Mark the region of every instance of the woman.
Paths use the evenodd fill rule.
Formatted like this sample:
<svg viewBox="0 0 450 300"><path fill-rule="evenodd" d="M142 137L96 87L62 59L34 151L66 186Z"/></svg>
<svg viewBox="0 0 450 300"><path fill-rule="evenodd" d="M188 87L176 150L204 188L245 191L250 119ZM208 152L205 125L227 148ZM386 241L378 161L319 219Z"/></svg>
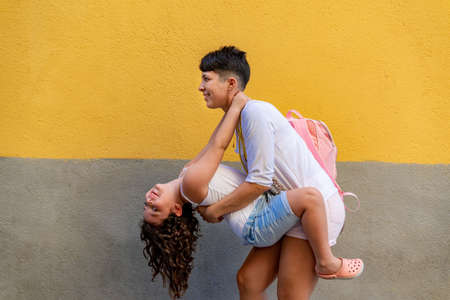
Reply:
<svg viewBox="0 0 450 300"><path fill-rule="evenodd" d="M192 268L192 256L198 236L198 222L192 210L199 205L208 206L230 193L245 180L245 175L233 169L220 164L225 150L230 142L241 111L248 99L240 92L235 98L211 137L208 144L195 159L188 163L178 178L165 184L157 184L147 193L141 230L141 239L145 242L144 255L149 261L148 265L153 269L153 278L160 273L164 280L169 279L169 293L174 298L180 297L187 288L187 281ZM335 258L329 246L338 236L328 239L327 217L323 200L320 192L313 188L302 188L286 191L274 188L242 209L224 216L234 232L246 243L258 247L266 247L275 244L300 218L313 250L320 249L322 251L313 251L318 261L330 263L316 266L316 272L319 277L327 279L336 278L350 279L359 276L363 270L362 260Z"/></svg>

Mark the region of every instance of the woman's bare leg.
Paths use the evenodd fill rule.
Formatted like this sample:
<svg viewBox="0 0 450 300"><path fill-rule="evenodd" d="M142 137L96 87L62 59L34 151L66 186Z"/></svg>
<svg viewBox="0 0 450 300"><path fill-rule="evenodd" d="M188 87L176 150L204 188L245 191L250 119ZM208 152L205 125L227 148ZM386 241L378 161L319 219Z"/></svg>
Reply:
<svg viewBox="0 0 450 300"><path fill-rule="evenodd" d="M319 273L326 274L330 274L338 271L342 263L340 259L334 256L329 245L328 236L328 232L327 217L325 207L321 193L316 188L302 188L289 191L287 194L288 200L292 210L301 220L302 226L315 256Z"/></svg>
<svg viewBox="0 0 450 300"><path fill-rule="evenodd" d="M268 286L272 283L276 276L278 268L281 240L271 247L259 248L253 247L237 274L237 280L240 296L240 300L261 300L266 299L265 291Z"/></svg>
<svg viewBox="0 0 450 300"><path fill-rule="evenodd" d="M284 236L282 240L281 247L278 274L278 283L277 292L279 300L305 300L309 299L314 289L318 279L315 272L315 260L313 252L308 241L287 236Z"/></svg>

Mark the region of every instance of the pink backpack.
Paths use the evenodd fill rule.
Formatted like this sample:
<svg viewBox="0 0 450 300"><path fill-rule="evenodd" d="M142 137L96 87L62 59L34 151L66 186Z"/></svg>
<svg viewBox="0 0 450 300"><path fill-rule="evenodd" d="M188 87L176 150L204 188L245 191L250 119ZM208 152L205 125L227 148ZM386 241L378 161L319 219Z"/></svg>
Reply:
<svg viewBox="0 0 450 300"><path fill-rule="evenodd" d="M302 138L313 155L322 168L325 170L338 190L343 201L345 195L352 196L357 199L357 207L355 210L351 210L346 207L347 210L351 211L357 211L360 205L360 201L356 195L352 193L344 192L342 190L336 181L337 174L336 165L337 149L330 131L324 122L305 118L295 110L289 110L286 117L291 125ZM293 114L297 116L297 118L293 118Z"/></svg>

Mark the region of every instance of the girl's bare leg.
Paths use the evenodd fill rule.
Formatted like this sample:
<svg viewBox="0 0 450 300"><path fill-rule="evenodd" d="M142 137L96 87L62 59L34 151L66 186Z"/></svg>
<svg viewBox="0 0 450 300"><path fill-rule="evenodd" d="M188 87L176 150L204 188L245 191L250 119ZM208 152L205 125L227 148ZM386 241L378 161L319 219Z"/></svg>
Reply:
<svg viewBox="0 0 450 300"><path fill-rule="evenodd" d="M279 264L277 293L279 300L305 300L309 299L314 289L318 279L315 273L315 260L313 252L308 241L287 236L285 236L281 241L281 247Z"/></svg>
<svg viewBox="0 0 450 300"><path fill-rule="evenodd" d="M266 299L265 289L272 283L276 276L278 268L281 240L271 247L259 248L253 247L237 274L237 280L240 296L240 300L261 300Z"/></svg>
<svg viewBox="0 0 450 300"><path fill-rule="evenodd" d="M321 193L317 189L311 188L302 188L289 191L287 194L288 200L292 210L301 220L302 226L305 233L308 238L308 241L312 249L316 260L318 272L324 274L330 274L338 271L342 263L340 259L334 256L329 245L328 236L328 229L326 212L325 207Z"/></svg>

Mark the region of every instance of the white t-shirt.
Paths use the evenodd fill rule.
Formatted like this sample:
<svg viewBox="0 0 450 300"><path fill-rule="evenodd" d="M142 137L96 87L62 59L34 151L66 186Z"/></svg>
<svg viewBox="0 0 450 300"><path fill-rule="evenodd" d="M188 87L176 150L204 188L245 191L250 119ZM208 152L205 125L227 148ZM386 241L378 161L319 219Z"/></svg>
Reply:
<svg viewBox="0 0 450 300"><path fill-rule="evenodd" d="M332 181L316 160L301 137L292 127L284 116L271 104L267 102L255 100L249 100L241 113L241 127L247 155L247 162L248 174L245 181L265 186L271 186L273 177L287 190L304 187L312 187L316 188L321 192L324 199L326 199L338 192ZM237 139L235 152L239 154L239 138L237 133ZM296 225L291 231L296 227L301 225Z"/></svg>

